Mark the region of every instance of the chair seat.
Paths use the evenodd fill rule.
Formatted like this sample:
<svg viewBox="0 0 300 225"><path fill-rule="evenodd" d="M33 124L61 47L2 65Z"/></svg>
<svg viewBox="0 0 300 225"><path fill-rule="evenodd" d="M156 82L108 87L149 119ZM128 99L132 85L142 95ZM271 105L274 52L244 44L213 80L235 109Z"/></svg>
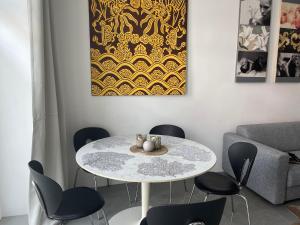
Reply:
<svg viewBox="0 0 300 225"><path fill-rule="evenodd" d="M196 177L195 178L195 185L201 190L207 193L209 193L219 195L232 195L236 194L240 192L240 189L236 182L234 182L232 178L228 176L223 173L208 172L204 174Z"/></svg>
<svg viewBox="0 0 300 225"><path fill-rule="evenodd" d="M140 225L148 225L146 218L146 217L143 219L142 220L140 223Z"/></svg>
<svg viewBox="0 0 300 225"><path fill-rule="evenodd" d="M99 193L92 189L85 187L77 187L64 191L61 203L55 215L51 216L52 219L60 220L64 221L67 220L71 220L81 218L92 214L96 212L101 209L104 205L104 200Z"/></svg>

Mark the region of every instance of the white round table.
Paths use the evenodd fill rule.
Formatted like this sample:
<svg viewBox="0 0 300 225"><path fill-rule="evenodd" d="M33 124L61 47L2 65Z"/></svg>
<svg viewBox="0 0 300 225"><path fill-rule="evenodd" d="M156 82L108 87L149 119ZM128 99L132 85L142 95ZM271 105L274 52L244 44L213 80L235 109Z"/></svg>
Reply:
<svg viewBox="0 0 300 225"><path fill-rule="evenodd" d="M216 156L210 149L196 142L190 140L167 136L161 136L161 143L169 149L166 154L158 156L151 156L140 153L132 153L129 148L136 143L135 136L116 136L102 139L89 143L81 148L76 155L76 160L79 166L85 170L95 175L111 179L129 182L140 182L142 187L142 207L133 207L122 211L113 216L109 221L110 225L138 225L141 219L145 217L149 206L150 183L167 182L187 179L204 173L212 168L216 162Z"/></svg>

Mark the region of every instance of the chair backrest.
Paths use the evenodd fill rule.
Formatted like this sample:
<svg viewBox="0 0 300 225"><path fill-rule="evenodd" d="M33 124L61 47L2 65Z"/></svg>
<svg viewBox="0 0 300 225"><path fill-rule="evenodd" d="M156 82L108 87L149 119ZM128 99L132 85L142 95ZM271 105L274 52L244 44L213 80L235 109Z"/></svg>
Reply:
<svg viewBox="0 0 300 225"><path fill-rule="evenodd" d="M148 211L146 220L148 225L193 225L191 224L198 225L219 225L223 212L226 201L226 198L222 198L217 200L192 204L173 205L153 207Z"/></svg>
<svg viewBox="0 0 300 225"><path fill-rule="evenodd" d="M249 176L253 166L257 153L257 147L254 145L250 143L244 142L236 142L229 147L228 152L229 159L235 176L240 186L243 186L247 184Z"/></svg>
<svg viewBox="0 0 300 225"><path fill-rule="evenodd" d="M62 189L59 184L58 184L53 180L43 174L43 167L40 162L33 160L28 163L30 170L32 178L32 182L39 199L40 202L48 218L51 218L52 215L54 215L58 208L62 200L62 193L63 193Z"/></svg>
<svg viewBox="0 0 300 225"><path fill-rule="evenodd" d="M149 133L151 134L164 135L172 136L181 138L185 138L185 133L183 129L179 127L174 125L165 124L163 125L159 125L152 128Z"/></svg>
<svg viewBox="0 0 300 225"><path fill-rule="evenodd" d="M110 135L108 131L102 128L96 127L86 127L88 128L83 128L79 130L74 134L73 139L74 148L76 152L83 146L87 144L89 140L90 141L93 141L104 138L109 137L110 137Z"/></svg>

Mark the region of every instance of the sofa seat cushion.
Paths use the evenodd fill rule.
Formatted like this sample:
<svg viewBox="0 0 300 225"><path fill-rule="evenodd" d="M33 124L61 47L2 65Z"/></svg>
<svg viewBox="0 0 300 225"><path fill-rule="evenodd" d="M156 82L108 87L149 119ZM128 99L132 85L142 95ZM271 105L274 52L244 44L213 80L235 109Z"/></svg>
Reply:
<svg viewBox="0 0 300 225"><path fill-rule="evenodd" d="M287 182L287 186L289 187L300 186L300 164L289 164L289 168Z"/></svg>
<svg viewBox="0 0 300 225"><path fill-rule="evenodd" d="M259 124L245 125L241 125L237 127L237 134L244 137L261 143L268 146L275 148L279 150L288 152L293 151L300 149L300 122L289 122L285 123L279 123Z"/></svg>
<svg viewBox="0 0 300 225"><path fill-rule="evenodd" d="M287 186L290 187L300 186L300 164L289 164L289 169L287 181ZM300 158L300 151L294 151L290 153L296 154L295 155L299 158Z"/></svg>

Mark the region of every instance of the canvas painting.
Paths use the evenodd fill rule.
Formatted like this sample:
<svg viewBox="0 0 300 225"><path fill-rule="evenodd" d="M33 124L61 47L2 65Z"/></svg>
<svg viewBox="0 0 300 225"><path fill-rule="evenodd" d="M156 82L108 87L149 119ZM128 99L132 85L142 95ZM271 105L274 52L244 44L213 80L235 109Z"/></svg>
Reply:
<svg viewBox="0 0 300 225"><path fill-rule="evenodd" d="M300 82L300 28L300 0L284 0L281 6L280 29L278 51L277 69L276 78L276 82Z"/></svg>
<svg viewBox="0 0 300 225"><path fill-rule="evenodd" d="M267 72L266 70L267 66L268 50L270 34L270 26L271 16L272 0L241 0L240 3L239 31L238 38L238 47L236 73L236 82L262 82L266 80L266 76Z"/></svg>
<svg viewBox="0 0 300 225"><path fill-rule="evenodd" d="M186 88L187 28L187 0L89 0L90 30L91 81L91 91L93 96L113 96L136 95L184 95Z"/></svg>

